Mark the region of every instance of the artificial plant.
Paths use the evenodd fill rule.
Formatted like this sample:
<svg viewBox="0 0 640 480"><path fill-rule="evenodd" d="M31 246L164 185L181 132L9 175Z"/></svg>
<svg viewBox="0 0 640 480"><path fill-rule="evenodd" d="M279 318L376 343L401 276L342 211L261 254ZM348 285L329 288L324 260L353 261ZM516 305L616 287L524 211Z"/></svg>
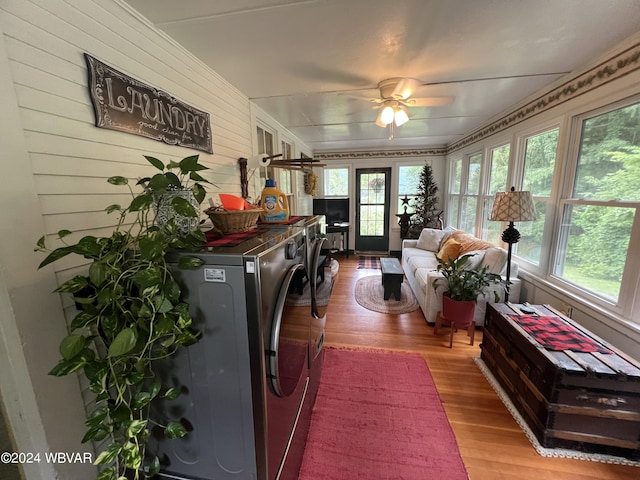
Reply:
<svg viewBox="0 0 640 480"><path fill-rule="evenodd" d="M153 215L154 197L168 190L180 188L193 188L201 203L205 195L200 183L205 181L197 172L207 168L199 164L197 155L166 165L152 157L144 157L154 166L163 172L136 182L143 189L135 193L128 178L120 176L109 177L108 182L118 186L128 186L133 198L129 206L111 205L105 211L120 214L112 234L106 237L84 236L75 243L66 245L66 238L72 233L66 229L57 233L64 246L51 250L45 246L45 237L39 239L37 250L49 253L40 264L41 268L70 254L79 255L90 261L87 272L64 282L55 291L72 294L79 311L71 321L68 335L60 342L61 361L49 372L56 377L83 371L95 396L95 405L86 417L87 432L82 440L104 445L94 462L101 467L96 480L120 480L129 477L137 479L150 477L159 472L159 458L146 458L146 445L152 429L159 429L169 438L183 437L187 432L180 423L157 425L150 417L150 403L159 396L174 400L180 393L178 389L165 387L158 381L154 369L157 363L173 355L180 349L196 342L200 334L192 328L192 320L186 304L180 300L181 290L165 258L168 249L193 247L204 242L204 234L198 229L182 234L173 219L160 226L155 224ZM171 201L178 213L189 218L200 215L185 199L177 198ZM196 268L203 262L195 256L182 256L178 268ZM184 184L189 180L197 182L190 187ZM179 175L172 174L171 169L179 169Z"/></svg>
<svg viewBox="0 0 640 480"><path fill-rule="evenodd" d="M433 177L432 167L426 163L420 173L416 197L415 195L413 207L415 211L411 217L408 231L407 238L418 238L423 228L441 228L440 218L442 211L438 210L438 196L437 198L438 187Z"/></svg>

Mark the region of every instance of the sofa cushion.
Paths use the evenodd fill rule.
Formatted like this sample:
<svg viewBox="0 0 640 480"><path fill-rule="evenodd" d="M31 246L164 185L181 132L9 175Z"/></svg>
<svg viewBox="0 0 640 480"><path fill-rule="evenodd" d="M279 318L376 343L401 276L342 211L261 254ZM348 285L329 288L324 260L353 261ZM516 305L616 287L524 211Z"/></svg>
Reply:
<svg viewBox="0 0 640 480"><path fill-rule="evenodd" d="M434 269L428 268L420 268L415 271L415 276L421 286L427 286L426 291L433 290L431 283L427 283L429 280L429 274L433 274Z"/></svg>
<svg viewBox="0 0 640 480"><path fill-rule="evenodd" d="M503 249L499 247L491 247L486 250L484 257L482 261L481 266L482 267L486 266L491 273L502 274L502 272L506 266L507 256L507 252Z"/></svg>
<svg viewBox="0 0 640 480"><path fill-rule="evenodd" d="M449 238L442 246L439 251L437 255L440 258L445 261L447 261L450 259L454 259L458 257L461 249L461 245L458 241L453 238Z"/></svg>
<svg viewBox="0 0 640 480"><path fill-rule="evenodd" d="M433 254L428 256L422 255L414 255L407 258L407 262L410 268L414 270L420 268L433 269L437 269L438 262Z"/></svg>
<svg viewBox="0 0 640 480"><path fill-rule="evenodd" d="M429 251L434 252L438 251L441 241L445 234L443 230L427 228L424 228L421 232L417 242L416 247L425 250Z"/></svg>

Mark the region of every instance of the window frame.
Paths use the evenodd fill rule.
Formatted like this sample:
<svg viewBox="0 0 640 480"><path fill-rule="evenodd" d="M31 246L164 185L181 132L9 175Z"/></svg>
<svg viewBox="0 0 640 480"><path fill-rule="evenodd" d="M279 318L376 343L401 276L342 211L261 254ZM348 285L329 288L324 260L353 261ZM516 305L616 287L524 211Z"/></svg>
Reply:
<svg viewBox="0 0 640 480"><path fill-rule="evenodd" d="M566 140L567 134L566 123L556 118L535 126L536 127L516 132L516 144L515 159L512 163L513 171L510 177L510 184L517 190L522 190L524 181L525 158L528 139L547 132L557 129L558 135L550 195L546 197L532 194L534 204L539 201L544 201L546 205L545 212L545 221L543 227L541 241L541 249L539 257L539 263L534 263L518 255L518 243L514 244L512 254L515 260L528 271L542 278L548 277L549 268L555 247L556 238L554 226L557 218L557 204L562 176L563 162L558 161L566 150ZM520 229L516 223L516 228Z"/></svg>
<svg viewBox="0 0 640 480"><path fill-rule="evenodd" d="M503 138L486 146L485 153L485 160L483 180L483 187L479 206L481 209L479 217L480 221L480 237L484 240L488 240L489 225L498 223L493 221L489 220L492 210L496 192L508 190L513 167L514 151L512 138ZM507 162L507 168L505 180L504 190L497 190L492 193L491 189L492 175L495 150L509 146L509 154ZM501 244L501 234L504 229L501 225L498 225L499 234L495 245Z"/></svg>
<svg viewBox="0 0 640 480"><path fill-rule="evenodd" d="M346 198L351 196L351 186L352 170L350 165L332 165L330 166L325 166L322 171L322 198ZM327 185L325 181L327 170L347 170L347 195L327 195Z"/></svg>
<svg viewBox="0 0 640 480"><path fill-rule="evenodd" d="M640 94L569 116L567 158L562 182L556 202L558 214L554 226L555 236L549 261L548 276L550 282L555 288L575 296L586 302L611 312L636 324L640 324L640 301L635 301L640 287L640 256L633 254L640 250L640 201L594 200L572 197L578 168L584 121L629 106L640 103ZM565 220L565 209L571 205L591 205L636 208L630 235L629 245L626 254L625 263L620 284L620 289L617 301L613 301L566 279L556 273L556 268L565 246L562 226Z"/></svg>

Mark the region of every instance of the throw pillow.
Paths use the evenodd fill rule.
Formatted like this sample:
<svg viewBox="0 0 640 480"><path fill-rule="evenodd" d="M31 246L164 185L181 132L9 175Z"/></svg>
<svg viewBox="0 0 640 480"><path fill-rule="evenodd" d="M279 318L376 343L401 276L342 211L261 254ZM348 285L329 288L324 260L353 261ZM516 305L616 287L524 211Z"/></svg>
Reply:
<svg viewBox="0 0 640 480"><path fill-rule="evenodd" d="M482 267L487 266L489 271L492 273L501 274L506 267L507 253L505 250L499 247L490 247L485 252L484 258L481 264Z"/></svg>
<svg viewBox="0 0 640 480"><path fill-rule="evenodd" d="M457 231L452 234L450 238L454 238L461 244L461 248L460 255L479 250L483 250L495 246L489 242L484 241L468 233L461 231Z"/></svg>
<svg viewBox="0 0 640 480"><path fill-rule="evenodd" d="M441 240L445 233L443 230L427 228L423 228L417 242L416 247L425 250L429 251L434 252L438 251Z"/></svg>
<svg viewBox="0 0 640 480"><path fill-rule="evenodd" d="M452 234L458 231L455 227L448 226L443 229L444 234L440 242L439 248L444 245L444 244L449 238Z"/></svg>
<svg viewBox="0 0 640 480"><path fill-rule="evenodd" d="M478 268L484 259L485 252L484 248L480 250L477 250L469 252L460 252L458 256L467 255L471 255L464 267L467 270L474 270Z"/></svg>
<svg viewBox="0 0 640 480"><path fill-rule="evenodd" d="M443 260L446 261L457 258L459 254L461 246L459 242L454 239L448 239L443 245L439 251L437 256Z"/></svg>

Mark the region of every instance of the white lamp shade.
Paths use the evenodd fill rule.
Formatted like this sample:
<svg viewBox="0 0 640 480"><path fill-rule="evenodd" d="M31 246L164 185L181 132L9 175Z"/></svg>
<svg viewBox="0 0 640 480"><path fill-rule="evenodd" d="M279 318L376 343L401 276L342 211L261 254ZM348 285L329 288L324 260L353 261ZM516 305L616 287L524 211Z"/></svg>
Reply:
<svg viewBox="0 0 640 480"><path fill-rule="evenodd" d="M394 120L396 125L398 127L406 123L409 119L407 112L401 107L398 107L395 112Z"/></svg>
<svg viewBox="0 0 640 480"><path fill-rule="evenodd" d="M490 220L497 221L513 222L520 221L532 221L536 220L536 212L534 203L530 191L516 191L512 190L505 192L497 192L495 196L493 207L490 218Z"/></svg>
<svg viewBox="0 0 640 480"><path fill-rule="evenodd" d="M380 127L384 128L388 125L382 121L382 109L380 109L376 119L375 124Z"/></svg>
<svg viewBox="0 0 640 480"><path fill-rule="evenodd" d="M394 118L394 111L393 107L392 107L388 105L384 106L380 114L380 118L381 122L387 125L393 122Z"/></svg>

